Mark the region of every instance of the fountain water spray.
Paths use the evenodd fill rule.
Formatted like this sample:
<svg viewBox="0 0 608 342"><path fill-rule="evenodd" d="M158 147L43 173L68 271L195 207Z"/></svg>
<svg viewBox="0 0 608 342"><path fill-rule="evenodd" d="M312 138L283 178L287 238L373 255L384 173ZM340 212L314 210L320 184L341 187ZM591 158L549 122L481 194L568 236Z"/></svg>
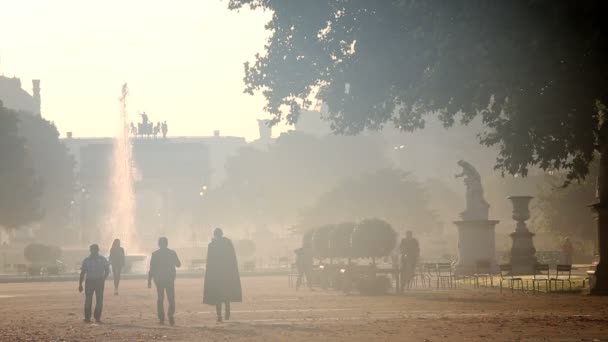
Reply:
<svg viewBox="0 0 608 342"><path fill-rule="evenodd" d="M127 107L128 85L125 83L122 88L122 93L120 99L120 121L119 132L114 140L112 162L112 174L110 188L110 210L106 224L103 237L103 242L105 246L110 246L114 238L120 239L122 245L128 253L138 252L139 248L135 223L135 206L134 183L135 169L132 156L132 143L129 135L130 131L128 122Z"/></svg>

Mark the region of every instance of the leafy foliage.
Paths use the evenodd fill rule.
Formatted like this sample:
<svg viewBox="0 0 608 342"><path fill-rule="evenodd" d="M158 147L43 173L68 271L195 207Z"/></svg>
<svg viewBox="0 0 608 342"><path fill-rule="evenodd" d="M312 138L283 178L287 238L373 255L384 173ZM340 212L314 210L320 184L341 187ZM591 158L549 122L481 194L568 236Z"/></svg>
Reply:
<svg viewBox="0 0 608 342"><path fill-rule="evenodd" d="M272 32L263 55L257 55L253 64L245 63L245 90L250 93L261 91L267 99L266 108L276 120L296 121L301 108L309 106L311 95L316 94L328 107L327 118L336 132L355 134L367 128L378 129L389 123L407 132L425 126L425 113L436 113L448 127L458 120L468 124L475 116L481 116L488 131L480 136L481 143L500 147L496 167L504 172L526 175L529 165L537 165L543 169L564 169L568 171L566 181L585 178L595 151L605 148L608 127L604 104L608 103L605 81L608 75L605 50L608 38L608 23L605 19L608 3L600 1L579 2L543 0L497 1L470 0L442 1L392 0L388 1L344 0L309 1L293 0L229 0L229 8L237 10L245 6L271 11L273 15L266 28Z"/></svg>
<svg viewBox="0 0 608 342"><path fill-rule="evenodd" d="M329 224L320 227L314 230L312 237L312 247L314 256L320 258L324 258L332 256L332 253L330 247L330 235L333 229L334 229L334 225Z"/></svg>
<svg viewBox="0 0 608 342"><path fill-rule="evenodd" d="M73 198L76 180L74 171L75 161L69 153L67 148L59 139L59 132L53 123L39 116L21 112L19 116L19 132L26 140L26 144L30 153L36 176L44 183L44 189L41 199L41 208L44 213L42 220L43 228L51 228L44 230L50 237L56 234L58 229L66 227L70 208L70 203Z"/></svg>
<svg viewBox="0 0 608 342"><path fill-rule="evenodd" d="M336 257L350 257L352 254L351 241L351 237L355 227L355 224L350 222L345 222L347 223L335 224L329 235L329 247L331 256Z"/></svg>
<svg viewBox="0 0 608 342"><path fill-rule="evenodd" d="M215 224L232 226L257 224L286 226L298 221L302 208L311 207L321 195L347 175L355 175L384 167L390 164L384 153L379 141L366 137L341 137L331 136L320 138L298 132L292 132L282 135L265 150L249 147L244 148L226 163L226 179L222 185L212 190L205 199L209 220ZM325 221L321 224L334 221Z"/></svg>
<svg viewBox="0 0 608 342"><path fill-rule="evenodd" d="M26 246L24 250L24 257L30 262L38 264L53 263L61 257L62 252L59 247L41 244L33 243Z"/></svg>
<svg viewBox="0 0 608 342"><path fill-rule="evenodd" d="M352 252L355 257L380 257L389 255L395 246L397 238L397 234L389 224L382 220L373 218L364 220L355 228L352 234Z"/></svg>
<svg viewBox="0 0 608 342"><path fill-rule="evenodd" d="M11 229L19 227L38 220L41 216L39 208L39 199L43 191L42 182L36 177L30 151L26 145L25 139L18 135L18 119L16 113L4 108L0 101L0 226Z"/></svg>
<svg viewBox="0 0 608 342"><path fill-rule="evenodd" d="M356 178L341 181L321 197L314 206L303 212L302 221L305 225L310 226L318 225L324 222L338 222L369 217L377 217L401 228L406 227L411 230L422 233L437 230L439 226L438 220L434 212L430 209L429 198L423 185L419 183L408 173L394 169L382 169L371 173L367 173Z"/></svg>
<svg viewBox="0 0 608 342"><path fill-rule="evenodd" d="M544 175L544 183L540 188L536 206L541 214L536 225L538 225L543 230L552 232L561 237L569 236L573 241L584 240L595 240L596 236L595 224L595 220L590 213L590 209L580 204L591 204L595 198L596 186L595 181L598 171L598 164L592 162L589 177L583 181L574 183L565 188L561 186L565 180L565 175L558 173Z"/></svg>

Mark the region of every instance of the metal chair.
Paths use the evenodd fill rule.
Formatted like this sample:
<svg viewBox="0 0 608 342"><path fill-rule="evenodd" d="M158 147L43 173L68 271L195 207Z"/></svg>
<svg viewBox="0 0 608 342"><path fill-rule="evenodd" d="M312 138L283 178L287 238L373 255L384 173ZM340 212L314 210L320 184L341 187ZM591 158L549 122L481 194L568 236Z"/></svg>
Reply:
<svg viewBox="0 0 608 342"><path fill-rule="evenodd" d="M503 264L499 266L500 274L500 291L502 294L503 286L503 282L507 282L509 287L513 294L515 287L516 282L520 285L519 287L522 292L524 291L523 283L523 279L520 277L514 277L512 274L512 264Z"/></svg>
<svg viewBox="0 0 608 342"><path fill-rule="evenodd" d="M455 287L454 279L454 275L452 269L452 265L449 263L438 263L436 265L437 287L438 289L441 283L442 289L446 284L450 288Z"/></svg>
<svg viewBox="0 0 608 342"><path fill-rule="evenodd" d="M572 265L559 265L559 263L556 267L556 272L555 277L549 280L549 289L552 289L551 284L554 283L554 290L557 291L557 283L561 281L561 289L564 290L564 283L567 282L569 283L569 289L572 290L572 284L571 277Z"/></svg>
<svg viewBox="0 0 608 342"><path fill-rule="evenodd" d="M419 265L417 273L418 273L417 277L421 280L422 286L427 286L429 289L431 286L432 279L436 272L436 264L434 263L424 263L420 265Z"/></svg>
<svg viewBox="0 0 608 342"><path fill-rule="evenodd" d="M534 268L534 273L532 281L533 288L533 292L540 291L540 283L545 283L545 287L548 293L550 290L549 284L550 276L550 269L548 264L536 264Z"/></svg>
<svg viewBox="0 0 608 342"><path fill-rule="evenodd" d="M475 287L479 287L479 280L482 279L485 287L487 287L488 283L488 278L491 287L493 287L493 276L491 262L488 260L478 260L476 263L476 271L473 275L472 279L473 277Z"/></svg>

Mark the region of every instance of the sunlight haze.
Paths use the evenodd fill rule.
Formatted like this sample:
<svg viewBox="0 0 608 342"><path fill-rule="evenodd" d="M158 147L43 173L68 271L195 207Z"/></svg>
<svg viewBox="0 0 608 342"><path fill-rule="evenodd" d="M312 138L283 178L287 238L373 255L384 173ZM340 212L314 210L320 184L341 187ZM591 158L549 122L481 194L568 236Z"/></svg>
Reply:
<svg viewBox="0 0 608 342"><path fill-rule="evenodd" d="M243 93L243 62L253 60L255 53L262 51L268 33L263 29L270 13L246 11L229 12L226 1L125 1L111 0L100 2L68 0L49 1L39 0L25 0L16 2L0 1L0 73L5 76L21 78L23 89L31 93L31 79L41 79L42 113L44 117L55 122L63 137L67 131L72 131L75 137L92 136L111 136L115 134L119 108L118 99L122 83L127 82L130 88L129 115L133 121L139 121L138 112L146 111L153 122L168 120L170 136L211 135L214 130L220 130L222 135L245 136L249 141L258 137L257 119L267 117L263 110L264 101L261 95L251 96Z"/></svg>

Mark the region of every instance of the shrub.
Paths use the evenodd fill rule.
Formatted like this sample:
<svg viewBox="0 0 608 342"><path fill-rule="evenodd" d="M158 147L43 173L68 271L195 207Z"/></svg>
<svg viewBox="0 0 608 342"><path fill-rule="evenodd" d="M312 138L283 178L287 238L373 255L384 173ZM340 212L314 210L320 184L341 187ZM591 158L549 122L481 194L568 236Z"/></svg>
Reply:
<svg viewBox="0 0 608 342"><path fill-rule="evenodd" d="M302 247L312 247L312 238L314 233L314 229L309 229L311 230L306 231L303 236L302 239Z"/></svg>
<svg viewBox="0 0 608 342"><path fill-rule="evenodd" d="M358 257L369 257L373 258L378 257L388 256L394 248L396 243L397 234L389 224L383 220L372 218L363 221L353 230L351 242L353 256Z"/></svg>
<svg viewBox="0 0 608 342"><path fill-rule="evenodd" d="M24 252L24 256L29 262L39 264L54 264L61 256L61 250L59 247L35 243L33 243L25 247Z"/></svg>
<svg viewBox="0 0 608 342"><path fill-rule="evenodd" d="M353 231L355 227L355 224L350 222L335 225L331 231L329 235L329 243L330 253L332 257L352 257L351 244L351 236Z"/></svg>
<svg viewBox="0 0 608 342"><path fill-rule="evenodd" d="M331 256L330 246L329 242L329 238L330 234L334 227L334 225L325 225L320 227L315 230L312 236L312 243L313 255L318 258L326 258Z"/></svg>

